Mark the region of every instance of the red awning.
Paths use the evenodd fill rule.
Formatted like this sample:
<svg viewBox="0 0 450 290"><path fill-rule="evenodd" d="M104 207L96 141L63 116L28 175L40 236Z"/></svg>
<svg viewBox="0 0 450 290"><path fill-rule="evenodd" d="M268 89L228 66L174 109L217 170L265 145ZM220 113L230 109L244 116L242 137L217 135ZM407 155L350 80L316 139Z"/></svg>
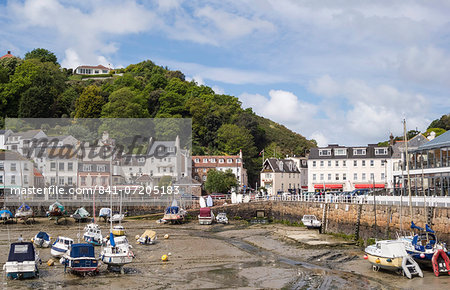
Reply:
<svg viewBox="0 0 450 290"><path fill-rule="evenodd" d="M325 184L325 188L328 189L339 189L343 188L343 185L341 184ZM318 184L314 185L314 188L317 189L323 189L324 187L324 185L322 184Z"/></svg>
<svg viewBox="0 0 450 290"><path fill-rule="evenodd" d="M374 188L374 184L355 184L355 189L359 189ZM375 184L375 188L385 188L385 184Z"/></svg>

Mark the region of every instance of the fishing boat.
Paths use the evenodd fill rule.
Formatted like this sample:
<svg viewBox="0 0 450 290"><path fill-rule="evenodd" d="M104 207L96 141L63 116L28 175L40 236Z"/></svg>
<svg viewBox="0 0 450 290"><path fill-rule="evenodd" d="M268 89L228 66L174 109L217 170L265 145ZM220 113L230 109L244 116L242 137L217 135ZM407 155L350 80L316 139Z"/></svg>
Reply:
<svg viewBox="0 0 450 290"><path fill-rule="evenodd" d="M15 216L16 219L20 219L24 221L25 222L31 217L33 217L33 211L31 207L24 203L17 209Z"/></svg>
<svg viewBox="0 0 450 290"><path fill-rule="evenodd" d="M366 247L365 251L366 255L365 257L372 265L374 271L378 271L380 268L391 271L396 271L399 273L404 273L410 278L414 275L418 275L423 278L423 274L418 264L414 260L409 257L405 249L403 241L397 240L384 240L382 241L377 241L376 244Z"/></svg>
<svg viewBox="0 0 450 290"><path fill-rule="evenodd" d="M433 271L436 277L437 277L442 273L444 273L450 275L450 260L447 254L444 250L440 249L438 249L434 254L432 258L432 261Z"/></svg>
<svg viewBox="0 0 450 290"><path fill-rule="evenodd" d="M86 225L84 229L84 233L83 238L85 242L98 246L102 245L102 239L103 239L100 227L95 223L91 223L87 225Z"/></svg>
<svg viewBox="0 0 450 290"><path fill-rule="evenodd" d="M65 253L62 258L62 263L65 267L65 273L68 269L71 273L83 275L91 274L95 274L99 272L99 265L98 260L95 255L95 250L93 244L81 243L71 245L70 250Z"/></svg>
<svg viewBox="0 0 450 290"><path fill-rule="evenodd" d="M320 220L319 221L315 215L304 215L301 220L304 225L309 229L320 229L322 225L322 223Z"/></svg>
<svg viewBox="0 0 450 290"><path fill-rule="evenodd" d="M50 220L52 219L56 219L55 220L56 225L61 218L65 218L67 214L67 212L62 204L57 201L55 202L49 206L49 210L47 211L47 215Z"/></svg>
<svg viewBox="0 0 450 290"><path fill-rule="evenodd" d="M148 244L153 244L156 242L157 238L156 232L151 230L146 230L141 236L137 235L136 238L136 243L139 244L147 245Z"/></svg>
<svg viewBox="0 0 450 290"><path fill-rule="evenodd" d="M50 236L45 232L42 232L42 231L37 234L36 234L34 238L32 238L32 242L38 247L43 248L47 248L50 246L51 240Z"/></svg>
<svg viewBox="0 0 450 290"><path fill-rule="evenodd" d="M4 208L0 210L0 217L3 222L4 223L5 223L12 219L13 215L11 211L8 209L4 207Z"/></svg>
<svg viewBox="0 0 450 290"><path fill-rule="evenodd" d="M227 224L229 223L228 218L225 212L220 212L222 213L218 213L218 215L216 217L216 222L219 223L223 224Z"/></svg>
<svg viewBox="0 0 450 290"><path fill-rule="evenodd" d="M18 242L10 244L10 250L9 254L8 259L3 268L8 278L16 279L27 278L33 278L39 276L38 264L42 263L41 262L38 255L35 252L34 245L30 242Z"/></svg>
<svg viewBox="0 0 450 290"><path fill-rule="evenodd" d="M111 208L101 208L99 213L99 217L103 218L106 223L109 219L111 215Z"/></svg>
<svg viewBox="0 0 450 290"><path fill-rule="evenodd" d="M69 250L74 241L70 238L59 236L56 240L52 245L51 250L51 252L50 252L52 256L60 258L61 257Z"/></svg>
<svg viewBox="0 0 450 290"><path fill-rule="evenodd" d="M199 212L198 219L200 225L211 225L214 221L215 217L210 207L203 207L205 208L200 208Z"/></svg>
<svg viewBox="0 0 450 290"><path fill-rule="evenodd" d="M445 244L438 241L436 237L435 232L427 225L425 225L425 229L418 226L417 227L412 220L411 225L411 229L419 232L413 236L412 239L408 239L404 238L403 240L407 253L412 257L419 263L424 264L428 266L432 266L432 258L437 250L442 250L447 253L447 249Z"/></svg>
<svg viewBox="0 0 450 290"><path fill-rule="evenodd" d="M90 216L89 212L83 207L80 207L70 216L76 220L74 221L78 221L79 222L88 220Z"/></svg>

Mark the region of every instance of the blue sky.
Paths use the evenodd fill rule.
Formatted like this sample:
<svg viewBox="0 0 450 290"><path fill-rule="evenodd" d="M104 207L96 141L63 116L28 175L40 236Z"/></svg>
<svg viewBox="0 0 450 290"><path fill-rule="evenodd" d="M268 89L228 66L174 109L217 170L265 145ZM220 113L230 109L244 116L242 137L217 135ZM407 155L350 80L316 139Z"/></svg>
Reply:
<svg viewBox="0 0 450 290"><path fill-rule="evenodd" d="M183 71L188 78L212 87L215 91L239 97L245 107L252 107L255 112L280 123L308 138L315 138L321 146L331 142L346 145L362 145L388 139L389 134L402 135L402 118L407 118L408 129L424 130L432 120L450 112L449 92L450 84L450 1L423 1L291 0L257 0L187 1L177 0L143 1L90 1L43 0L39 1L0 1L0 53L10 50L18 57L39 46L54 52L63 66L73 68L81 64L101 64L119 67L149 59L158 64Z"/></svg>

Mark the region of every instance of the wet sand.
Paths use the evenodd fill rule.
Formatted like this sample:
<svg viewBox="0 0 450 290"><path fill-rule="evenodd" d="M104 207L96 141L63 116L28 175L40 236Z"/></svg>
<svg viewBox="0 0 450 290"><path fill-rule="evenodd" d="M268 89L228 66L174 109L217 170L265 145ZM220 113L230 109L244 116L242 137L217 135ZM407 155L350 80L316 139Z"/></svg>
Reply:
<svg viewBox="0 0 450 290"><path fill-rule="evenodd" d="M154 220L127 220L123 224L136 256L134 262L126 266L124 275L107 271L106 265L102 265L98 276L82 277L64 273L64 268L59 262L52 266L47 266L46 262L51 258L50 249L37 249L43 262L40 268L40 278L29 280L7 280L2 270L2 288L13 289L53 289L64 288L73 289L94 288L98 289L175 288L181 289L216 288L277 288L310 289L446 289L450 286L450 276L435 277L430 270L424 270L424 278L415 278L411 280L393 273L384 271L373 272L369 263L362 259L363 253L361 249L343 240L326 235L318 235L313 231L298 227L290 227L276 224L266 225L249 225L244 222L233 221L228 225L199 226L195 220L181 225L157 225ZM5 264L9 249L9 241L16 241L21 233L25 240L29 240L40 230L47 231L54 239L59 235L70 237L77 241L77 234L83 235L84 222L80 226L69 219L68 225L57 225L45 219L38 219L36 224L31 225L17 224L1 225L3 229L0 235L0 264ZM143 233L146 228L157 231L158 239L155 245L135 245L135 236ZM109 224L100 223L104 235L109 232ZM163 263L160 256L170 253L169 261ZM170 234L169 240L162 237L166 234ZM96 247L96 254L100 253L100 247Z"/></svg>

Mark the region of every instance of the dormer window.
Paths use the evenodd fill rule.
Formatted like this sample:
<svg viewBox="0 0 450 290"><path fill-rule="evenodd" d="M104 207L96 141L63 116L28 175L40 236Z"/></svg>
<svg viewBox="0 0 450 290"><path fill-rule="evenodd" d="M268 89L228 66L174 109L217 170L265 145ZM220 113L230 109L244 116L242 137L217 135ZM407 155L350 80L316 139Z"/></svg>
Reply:
<svg viewBox="0 0 450 290"><path fill-rule="evenodd" d="M375 148L375 155L387 155L388 153L388 152L387 148Z"/></svg>
<svg viewBox="0 0 450 290"><path fill-rule="evenodd" d="M338 148L334 149L334 152L335 156L345 156L347 153L347 149L345 148Z"/></svg>
<svg viewBox="0 0 450 290"><path fill-rule="evenodd" d="M366 155L366 149L364 148L357 148L353 149L353 155Z"/></svg>
<svg viewBox="0 0 450 290"><path fill-rule="evenodd" d="M331 156L331 149L320 149L319 152L319 156Z"/></svg>
<svg viewBox="0 0 450 290"><path fill-rule="evenodd" d="M283 171L283 162L281 161L280 160L278 165L281 171Z"/></svg>

